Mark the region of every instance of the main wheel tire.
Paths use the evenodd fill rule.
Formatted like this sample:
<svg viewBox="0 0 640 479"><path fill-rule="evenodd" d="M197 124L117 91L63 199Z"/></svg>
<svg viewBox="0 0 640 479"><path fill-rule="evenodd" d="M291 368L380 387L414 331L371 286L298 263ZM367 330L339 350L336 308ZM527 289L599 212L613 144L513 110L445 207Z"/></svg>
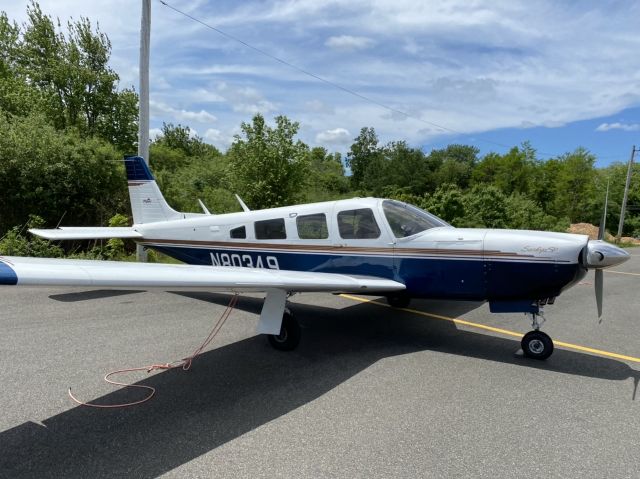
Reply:
<svg viewBox="0 0 640 479"><path fill-rule="evenodd" d="M395 308L405 308L409 306L411 299L408 295L401 293L394 293L386 296L387 301L389 305Z"/></svg>
<svg viewBox="0 0 640 479"><path fill-rule="evenodd" d="M283 351L290 351L295 349L298 345L300 341L301 333L299 324L290 312L286 311L283 316L281 328L279 335L267 335L269 342L273 348Z"/></svg>
<svg viewBox="0 0 640 479"><path fill-rule="evenodd" d="M527 357L540 360L545 360L553 353L554 347L552 339L545 333L541 331L529 331L522 339L521 344L524 355Z"/></svg>

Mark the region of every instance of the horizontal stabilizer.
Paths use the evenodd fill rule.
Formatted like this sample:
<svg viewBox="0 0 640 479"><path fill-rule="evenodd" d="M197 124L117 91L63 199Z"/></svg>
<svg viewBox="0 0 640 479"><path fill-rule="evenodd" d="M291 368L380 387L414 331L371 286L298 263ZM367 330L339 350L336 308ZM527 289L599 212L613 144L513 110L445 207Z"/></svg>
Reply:
<svg viewBox="0 0 640 479"><path fill-rule="evenodd" d="M57 229L32 229L28 230L33 234L51 240L79 240L92 239L129 238L131 239L142 238L142 235L131 227L64 227Z"/></svg>

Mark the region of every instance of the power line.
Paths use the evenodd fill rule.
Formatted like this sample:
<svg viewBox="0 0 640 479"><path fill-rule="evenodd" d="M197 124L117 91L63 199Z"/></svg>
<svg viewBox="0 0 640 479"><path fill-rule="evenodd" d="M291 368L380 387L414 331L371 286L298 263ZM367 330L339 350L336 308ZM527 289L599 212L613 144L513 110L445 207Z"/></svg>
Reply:
<svg viewBox="0 0 640 479"><path fill-rule="evenodd" d="M250 49L258 53L284 65L298 72L308 76L360 99L376 105L389 111L398 114L441 130L459 135L471 135L466 133L420 118L364 95L295 65L287 61L249 43L233 35L227 33L194 16L179 9L168 3L164 0L157 0L163 5L174 11L229 39L239 43ZM478 141L508 149L513 148L513 145L509 145L480 137L476 137ZM538 155L545 156L549 158L557 157L561 155L536 151ZM609 158L617 158L617 156L610 156ZM608 159L605 157L599 157L599 159Z"/></svg>

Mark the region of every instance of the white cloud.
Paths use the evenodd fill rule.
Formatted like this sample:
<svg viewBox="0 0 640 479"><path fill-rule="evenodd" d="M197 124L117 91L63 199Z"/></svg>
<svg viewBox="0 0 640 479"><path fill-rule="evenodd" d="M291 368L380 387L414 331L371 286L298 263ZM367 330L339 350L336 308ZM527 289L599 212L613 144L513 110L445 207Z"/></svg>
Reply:
<svg viewBox="0 0 640 479"><path fill-rule="evenodd" d="M158 137L162 135L162 130L159 128L153 128L149 130L149 138L150 140L154 140L158 138Z"/></svg>
<svg viewBox="0 0 640 479"><path fill-rule="evenodd" d="M352 133L365 126L374 126L382 142L401 139L417 144L451 135L451 130L471 135L501 128L557 127L580 120L600 119L597 131L640 131L640 119L627 117L627 123L605 118L640 104L640 38L637 34L638 2L590 2L458 0L443 2L436 0L337 0L223 1L183 0L181 9L309 72L410 115L409 119L322 83L213 32L155 2L152 7L151 93L154 128L163 121L195 125L213 142L226 141L241 122L257 112L284 114L301 124L300 136L307 142L331 142L340 148L337 125ZM113 47L111 64L121 76L121 86L137 85L138 46L140 3L127 0L88 2L84 0L39 0L43 11L61 19L63 26L69 17L87 16L110 37ZM29 0L18 0L2 6L11 18L22 23ZM440 129L428 123L436 123L448 129ZM209 127L215 119L218 130Z"/></svg>
<svg viewBox="0 0 640 479"><path fill-rule="evenodd" d="M227 101L235 112L245 113L253 115L257 113L267 114L276 110L277 108L275 104L265 99L259 91L254 88L246 86L238 86L224 82L220 82L217 88L218 94Z"/></svg>
<svg viewBox="0 0 640 479"><path fill-rule="evenodd" d="M221 131L217 129L215 129L209 128L211 129L207 129L204 135L204 139L212 143L216 143L221 141L225 138L224 137Z"/></svg>
<svg viewBox="0 0 640 479"><path fill-rule="evenodd" d="M346 145L352 142L352 136L348 130L344 128L334 128L336 129L327 130L316 135L316 142L321 144L332 145Z"/></svg>
<svg viewBox="0 0 640 479"><path fill-rule="evenodd" d="M640 131L640 124L629 124L617 122L612 123L603 123L598 126L595 131L602 132L613 130L621 130L629 132L632 131Z"/></svg>
<svg viewBox="0 0 640 479"><path fill-rule="evenodd" d="M334 112L334 108L332 106L325 103L319 100L312 100L304 103L304 106L306 110L316 113L328 113L330 114Z"/></svg>
<svg viewBox="0 0 640 479"><path fill-rule="evenodd" d="M192 111L181 109L176 109L164 103L152 100L150 100L150 114L155 117L159 117L163 119L168 115L178 120L186 122L209 123L217 121L215 116L204 110L196 111Z"/></svg>
<svg viewBox="0 0 640 479"><path fill-rule="evenodd" d="M326 40L325 45L334 49L351 51L367 49L375 44L375 43L371 38L346 35L342 35L340 36L332 36Z"/></svg>

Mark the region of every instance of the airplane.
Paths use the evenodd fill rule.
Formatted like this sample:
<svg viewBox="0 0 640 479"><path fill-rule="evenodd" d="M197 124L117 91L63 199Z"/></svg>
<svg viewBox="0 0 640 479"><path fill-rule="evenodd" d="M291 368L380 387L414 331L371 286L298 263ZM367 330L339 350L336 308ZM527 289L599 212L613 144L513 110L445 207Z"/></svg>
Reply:
<svg viewBox="0 0 640 479"><path fill-rule="evenodd" d="M155 288L266 293L257 328L258 333L265 334L274 348L287 351L297 348L301 337L300 328L287 303L288 296L300 292L355 293L384 296L392 307L406 308L412 298L486 301L493 313L526 313L534 328L522 337L521 346L525 357L543 360L551 355L554 347L552 339L540 329L545 319L543 312L564 291L579 282L590 269L595 269L595 286L598 317L602 316L603 269L620 264L630 257L624 250L604 241L604 217L598 241L583 235L549 232L476 228L455 228L439 218L415 206L391 199L358 198L251 211L237 196L243 211L229 214L211 214L200 201L204 213L185 213L176 211L167 204L145 160L137 155L124 158L133 218L132 227L63 227L55 229L31 229L31 233L50 240L69 240L119 238L128 239L179 260L186 264L161 264L18 257L0 257L0 285L85 286L119 288Z"/></svg>

